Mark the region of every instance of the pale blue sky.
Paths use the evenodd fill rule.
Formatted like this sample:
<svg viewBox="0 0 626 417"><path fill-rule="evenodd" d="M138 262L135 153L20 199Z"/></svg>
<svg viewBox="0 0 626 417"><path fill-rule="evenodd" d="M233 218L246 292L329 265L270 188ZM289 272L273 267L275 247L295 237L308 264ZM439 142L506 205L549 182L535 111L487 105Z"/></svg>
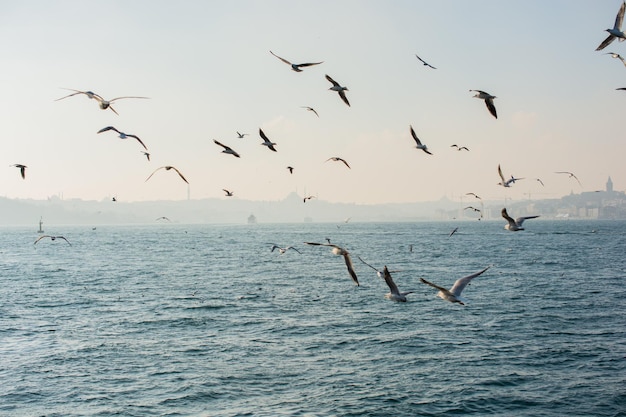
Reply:
<svg viewBox="0 0 626 417"><path fill-rule="evenodd" d="M626 189L626 136L621 125L626 107L626 81L626 68L620 61L595 50L613 23L621 1L449 1L195 1L179 2L147 1L19 1L0 3L0 48L3 52L0 159L3 196L43 199L61 193L66 198L98 199L115 195L123 201L187 198L187 186L170 172L161 171L144 181L157 166L175 165L189 178L191 198L223 197L222 187L233 190L237 199L280 200L293 190L333 202L373 203L427 201L474 192L488 199L556 198L570 193L603 189L610 174L618 191ZM54 102L68 92L61 88L91 90L107 98L129 95L148 96L150 100L120 100L115 106L119 116L81 95ZM148 163L135 140L119 140L114 133L95 134L109 124L143 139L153 156ZM468 89L481 89L495 95L499 119L495 120ZM505 173L527 178L506 190L496 185L498 163ZM325 61L298 74L270 54L269 50L295 63ZM324 73L348 87L349 109L332 90ZM413 147L409 124L433 153L431 157ZM277 145L277 154L260 145L259 126ZM213 138L232 147L242 155L241 160L221 153ZM626 55L626 43L615 42L606 49ZM345 158L353 169L325 160L333 155ZM575 181L553 171L573 171L581 180L582 188ZM26 181L21 179L14 163L28 164ZM439 69L423 68L415 57L416 53ZM467 154L449 148L454 143L471 148ZM320 118L300 107L314 106ZM286 165L295 166L293 176L287 173ZM236 131L251 134L238 140ZM543 179L544 188L534 178Z"/></svg>

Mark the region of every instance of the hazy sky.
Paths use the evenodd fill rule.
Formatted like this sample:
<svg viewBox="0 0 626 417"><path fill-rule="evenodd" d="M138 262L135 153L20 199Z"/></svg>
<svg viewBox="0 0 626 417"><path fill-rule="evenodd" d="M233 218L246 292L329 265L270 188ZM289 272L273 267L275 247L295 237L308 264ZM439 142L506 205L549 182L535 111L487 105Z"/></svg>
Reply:
<svg viewBox="0 0 626 417"><path fill-rule="evenodd" d="M626 136L621 125L625 119L626 95L626 66L602 52L626 53L626 43L616 42L601 52L594 51L614 22L621 0L437 1L82 1L41 1L7 1L0 3L1 99L0 175L3 197L40 199L61 194L65 198L100 199L115 195L121 201L187 198L188 187L171 171L161 170L145 183L152 170L164 165L176 165L189 180L191 198L223 197L222 187L233 190L236 198L277 201L293 191L333 202L366 203L430 201L445 196L456 199L471 191L487 199L557 198L569 193L603 189L610 174L617 190L626 189ZM125 99L115 103L119 116L82 95L55 101L68 93L64 88L95 91L106 99L122 96L148 96L151 100ZM114 132L95 133L109 124L143 139L153 159L149 163L134 139L120 140ZM482 89L496 96L497 121L469 89ZM325 61L298 74L270 54L269 50L295 63ZM349 108L330 87L326 73L348 88ZM498 163L506 176L526 177L508 190L498 186ZM433 153L432 157L414 147L409 124ZM278 145L276 154L260 144L259 126ZM222 153L214 138L240 152L240 159ZM333 155L347 159L352 170L336 162L324 162ZM26 180L22 180L14 163L28 165ZM570 178L554 171L574 171L583 187ZM469 147L470 153L453 150L452 143ZM415 53L438 69L422 67ZM320 118L300 106L314 106ZM251 134L237 139L236 131ZM291 176L285 168L296 167Z"/></svg>

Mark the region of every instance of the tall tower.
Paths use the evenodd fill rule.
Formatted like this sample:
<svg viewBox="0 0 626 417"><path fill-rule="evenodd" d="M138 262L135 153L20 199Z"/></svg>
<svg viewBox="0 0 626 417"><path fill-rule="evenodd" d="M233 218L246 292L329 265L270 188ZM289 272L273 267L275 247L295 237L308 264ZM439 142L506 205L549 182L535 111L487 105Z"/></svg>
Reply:
<svg viewBox="0 0 626 417"><path fill-rule="evenodd" d="M609 177L606 184L606 191L610 193L613 192L613 183L610 176Z"/></svg>

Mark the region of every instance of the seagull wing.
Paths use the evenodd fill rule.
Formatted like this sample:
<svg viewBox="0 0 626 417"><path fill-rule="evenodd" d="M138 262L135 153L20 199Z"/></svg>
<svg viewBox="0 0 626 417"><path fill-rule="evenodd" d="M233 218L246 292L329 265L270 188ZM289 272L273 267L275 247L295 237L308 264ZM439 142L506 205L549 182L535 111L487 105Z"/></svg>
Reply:
<svg viewBox="0 0 626 417"><path fill-rule="evenodd" d="M112 130L118 133L118 134L120 133L115 127L111 126L108 126L101 129L97 132L98 134L107 131Z"/></svg>
<svg viewBox="0 0 626 417"><path fill-rule="evenodd" d="M514 221L519 225L517 226L521 226L525 220L532 219L539 217L539 215L535 215L533 216L527 216L519 217Z"/></svg>
<svg viewBox="0 0 626 417"><path fill-rule="evenodd" d="M336 87L340 87L340 85L328 75L325 75L325 78L330 82Z"/></svg>
<svg viewBox="0 0 626 417"><path fill-rule="evenodd" d="M124 96L120 97L117 97L110 100L107 102L111 103L117 100L122 99L130 98L141 99L149 99L149 97L137 96Z"/></svg>
<svg viewBox="0 0 626 417"><path fill-rule="evenodd" d="M495 106L493 102L493 99L489 98L488 97L485 101L486 106L491 114L497 119L497 114Z"/></svg>
<svg viewBox="0 0 626 417"><path fill-rule="evenodd" d="M171 165L170 169L174 169L183 181L187 183L188 184L189 184L187 180L180 171L176 168L172 166Z"/></svg>
<svg viewBox="0 0 626 417"><path fill-rule="evenodd" d="M480 271L459 279L456 281L449 291L458 298L463 290L469 283L472 279L479 276L489 269L491 267L487 267Z"/></svg>
<svg viewBox="0 0 626 417"><path fill-rule="evenodd" d="M366 262L359 256L357 254L357 258L363 263L369 267L374 270L378 273L380 272L379 270Z"/></svg>
<svg viewBox="0 0 626 417"><path fill-rule="evenodd" d="M614 27L615 30L621 30L622 25L626 8L626 2L623 2L619 10L615 20Z"/></svg>
<svg viewBox="0 0 626 417"><path fill-rule="evenodd" d="M289 65L292 65L292 63L287 60L283 58L278 56L275 54L270 50L270 53L274 56L281 60L283 62Z"/></svg>
<svg viewBox="0 0 626 417"><path fill-rule="evenodd" d="M260 127L259 132L259 134L264 141L264 142L268 143L272 143L271 142L264 133Z"/></svg>
<svg viewBox="0 0 626 417"><path fill-rule="evenodd" d="M63 236L56 236L55 238L61 239L65 241L71 246L71 243Z"/></svg>
<svg viewBox="0 0 626 417"><path fill-rule="evenodd" d="M506 182L506 179L505 181L501 168L500 163L498 166L498 173L501 179L502 183L503 186Z"/></svg>
<svg viewBox="0 0 626 417"><path fill-rule="evenodd" d="M298 249L292 246L289 246L285 249L287 250L291 249L297 251L295 252L301 253Z"/></svg>
<svg viewBox="0 0 626 417"><path fill-rule="evenodd" d="M34 244L37 244L41 239L46 238L51 238L51 236L47 235L42 235L38 237L34 242Z"/></svg>
<svg viewBox="0 0 626 417"><path fill-rule="evenodd" d="M385 266L383 272L383 276L385 281L389 288L391 293L395 295L400 295L399 289L393 280L387 266Z"/></svg>
<svg viewBox="0 0 626 417"><path fill-rule="evenodd" d="M341 158L337 158L337 160L344 163L349 169L351 168L348 163L348 162Z"/></svg>
<svg viewBox="0 0 626 417"><path fill-rule="evenodd" d="M596 49L596 51L598 51L602 50L614 41L615 38L616 37L611 34L609 34L609 35Z"/></svg>
<svg viewBox="0 0 626 417"><path fill-rule="evenodd" d="M128 134L125 136L130 137L136 139L144 148L147 152L148 149L141 139L135 135Z"/></svg>
<svg viewBox="0 0 626 417"><path fill-rule="evenodd" d="M149 175L145 181L147 182L154 174L155 173L161 169L165 168L165 166L161 166L163 167L160 167L156 169Z"/></svg>
<svg viewBox="0 0 626 417"><path fill-rule="evenodd" d="M417 136L414 130L410 124L410 132L414 140L418 146L423 146L420 140Z"/></svg>
<svg viewBox="0 0 626 417"><path fill-rule="evenodd" d="M515 226L516 224L516 223L514 219L508 215L506 208L503 208L501 212L502 217L510 224L508 225Z"/></svg>
<svg viewBox="0 0 626 417"><path fill-rule="evenodd" d="M311 63L307 63L297 64L298 67L306 67L315 65L319 65L319 64L323 63L323 61L321 62Z"/></svg>
<svg viewBox="0 0 626 417"><path fill-rule="evenodd" d="M343 257L349 273L352 279L355 283L358 287L360 285L359 284L357 276L354 270L352 262L348 252L342 249Z"/></svg>
<svg viewBox="0 0 626 417"><path fill-rule="evenodd" d="M440 286L437 285L422 278L420 278L420 280L421 282L437 289L445 293L449 293L449 290Z"/></svg>
<svg viewBox="0 0 626 417"><path fill-rule="evenodd" d="M346 104L350 107L350 104L346 96L344 91L342 90L341 89L338 93L341 98L345 103Z"/></svg>

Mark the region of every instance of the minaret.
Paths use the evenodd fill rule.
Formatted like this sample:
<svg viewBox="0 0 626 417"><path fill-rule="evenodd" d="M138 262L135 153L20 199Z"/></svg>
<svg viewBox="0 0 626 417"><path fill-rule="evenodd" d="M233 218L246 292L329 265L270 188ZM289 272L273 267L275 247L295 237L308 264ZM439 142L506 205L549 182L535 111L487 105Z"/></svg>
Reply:
<svg viewBox="0 0 626 417"><path fill-rule="evenodd" d="M608 193L612 193L613 191L613 183L610 176L609 177L606 184L606 190Z"/></svg>

